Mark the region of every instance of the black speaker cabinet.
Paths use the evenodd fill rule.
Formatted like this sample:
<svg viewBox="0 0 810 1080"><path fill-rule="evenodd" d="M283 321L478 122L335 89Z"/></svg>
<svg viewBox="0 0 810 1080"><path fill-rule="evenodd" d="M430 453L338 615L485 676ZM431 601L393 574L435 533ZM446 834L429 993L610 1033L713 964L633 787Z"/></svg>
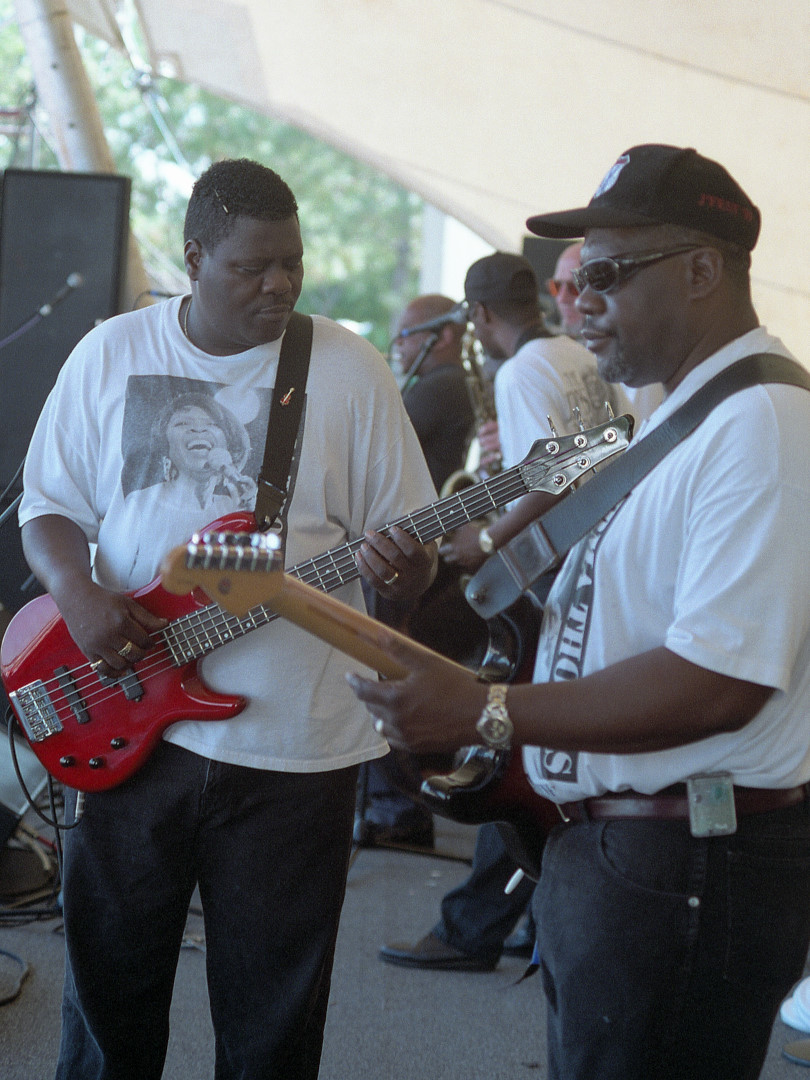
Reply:
<svg viewBox="0 0 810 1080"><path fill-rule="evenodd" d="M556 263L562 251L575 241L567 240L557 240L531 236L525 236L523 240L523 255L531 263L537 277L541 293L547 295L546 282L553 276Z"/></svg>
<svg viewBox="0 0 810 1080"><path fill-rule="evenodd" d="M547 290L546 283L553 276L556 263L561 253L572 242L568 240L562 241L531 236L525 236L523 240L523 255L531 263L538 281L540 306L550 326L557 326L559 319L559 313L555 302Z"/></svg>
<svg viewBox="0 0 810 1080"><path fill-rule="evenodd" d="M119 312L126 257L131 182L129 178L114 175L36 170L8 169L3 173L0 197L0 385L2 389L2 416L0 420L0 493L10 484L26 452L37 417L65 359L78 341L94 324ZM0 527L0 601L12 612L20 605L19 589L28 575L16 535L16 519ZM0 502L0 515L20 488L17 482Z"/></svg>

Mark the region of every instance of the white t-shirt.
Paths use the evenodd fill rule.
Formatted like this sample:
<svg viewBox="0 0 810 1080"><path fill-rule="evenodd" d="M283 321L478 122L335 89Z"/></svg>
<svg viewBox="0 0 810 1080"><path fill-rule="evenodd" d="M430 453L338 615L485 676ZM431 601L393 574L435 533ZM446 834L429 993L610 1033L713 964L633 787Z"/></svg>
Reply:
<svg viewBox="0 0 810 1080"><path fill-rule="evenodd" d="M801 388L763 384L734 394L714 409L693 434L670 452L601 525L570 552L554 584L545 609L534 682L577 678L662 645L702 668L777 689L759 714L741 729L659 752L618 755L577 753L526 747L523 753L527 774L538 792L560 803L627 788L649 794L694 775L727 771L741 786L782 788L810 780L810 575L807 569L807 538L810 534L810 393ZM726 346L692 371L637 433L640 438L655 428L713 376L738 359L761 351L789 355L781 342L760 327Z"/></svg>
<svg viewBox="0 0 810 1080"><path fill-rule="evenodd" d="M131 592L153 580L166 553L226 513L254 509L256 477L263 455L280 341L224 357L211 356L188 343L178 323L179 297L111 320L90 331L66 361L35 430L27 460L20 523L44 514L61 514L78 523L95 549L94 576L105 587ZM295 566L435 501L436 495L419 444L388 366L369 343L327 319L315 315L313 345L304 407L303 436L296 447L285 517L286 568ZM179 722L165 732L169 740L213 759L252 767L302 772L340 768L385 754L386 746L345 682L344 673L359 664L278 618L209 653L200 663L203 681L215 691L246 696L246 709L230 720ZM356 579L334 593L344 602L364 611L361 583ZM200 482L208 461L211 480Z"/></svg>
<svg viewBox="0 0 810 1080"><path fill-rule="evenodd" d="M609 385L599 377L595 360L585 347L565 335L531 339L497 369L494 381L495 402L504 467L512 467L523 460L537 439L546 439L552 434L549 424L549 416L558 435L570 434L580 427L574 410L578 407L582 423L588 429L609 419L604 402L609 401L616 415L632 411L622 387Z"/></svg>
<svg viewBox="0 0 810 1080"><path fill-rule="evenodd" d="M630 404L631 410L636 419L637 424L649 417L662 402L664 397L664 389L662 383L655 383L636 388L624 386L622 387Z"/></svg>

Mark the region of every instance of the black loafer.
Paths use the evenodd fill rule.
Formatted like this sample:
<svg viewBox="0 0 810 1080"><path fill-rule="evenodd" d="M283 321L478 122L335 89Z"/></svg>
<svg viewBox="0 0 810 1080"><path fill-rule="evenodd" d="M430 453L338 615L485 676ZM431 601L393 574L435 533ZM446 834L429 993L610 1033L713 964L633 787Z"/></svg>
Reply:
<svg viewBox="0 0 810 1080"><path fill-rule="evenodd" d="M494 970L497 964L497 959L487 959L474 956L448 946L432 933L431 932L413 946L393 943L382 946L379 953L380 959L391 964L429 970L441 970L487 972Z"/></svg>
<svg viewBox="0 0 810 1080"><path fill-rule="evenodd" d="M432 823L425 826L395 825L391 826L365 820L355 825L355 843L362 847L377 848L418 848L431 851L434 847L434 832Z"/></svg>

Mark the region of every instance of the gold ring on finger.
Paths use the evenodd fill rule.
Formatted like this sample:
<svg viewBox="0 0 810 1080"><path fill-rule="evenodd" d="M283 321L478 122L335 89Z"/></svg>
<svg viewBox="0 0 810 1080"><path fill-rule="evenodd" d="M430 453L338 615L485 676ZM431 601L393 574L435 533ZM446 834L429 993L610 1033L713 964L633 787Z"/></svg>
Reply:
<svg viewBox="0 0 810 1080"><path fill-rule="evenodd" d="M136 647L132 641L128 640L122 648L118 651L118 655L125 660L129 659Z"/></svg>

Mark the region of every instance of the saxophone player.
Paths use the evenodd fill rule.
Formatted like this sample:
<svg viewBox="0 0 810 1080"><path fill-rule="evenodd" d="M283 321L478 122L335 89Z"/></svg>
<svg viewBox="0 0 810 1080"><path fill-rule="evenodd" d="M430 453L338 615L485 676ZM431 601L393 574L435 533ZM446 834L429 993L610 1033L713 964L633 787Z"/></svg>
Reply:
<svg viewBox="0 0 810 1080"><path fill-rule="evenodd" d="M462 361L462 345L467 326L466 311L448 297L438 294L419 295L407 305L397 320L391 351L392 367L402 386L403 402L416 431L437 491L441 490L449 476L463 465L476 419L468 390L466 374Z"/></svg>

